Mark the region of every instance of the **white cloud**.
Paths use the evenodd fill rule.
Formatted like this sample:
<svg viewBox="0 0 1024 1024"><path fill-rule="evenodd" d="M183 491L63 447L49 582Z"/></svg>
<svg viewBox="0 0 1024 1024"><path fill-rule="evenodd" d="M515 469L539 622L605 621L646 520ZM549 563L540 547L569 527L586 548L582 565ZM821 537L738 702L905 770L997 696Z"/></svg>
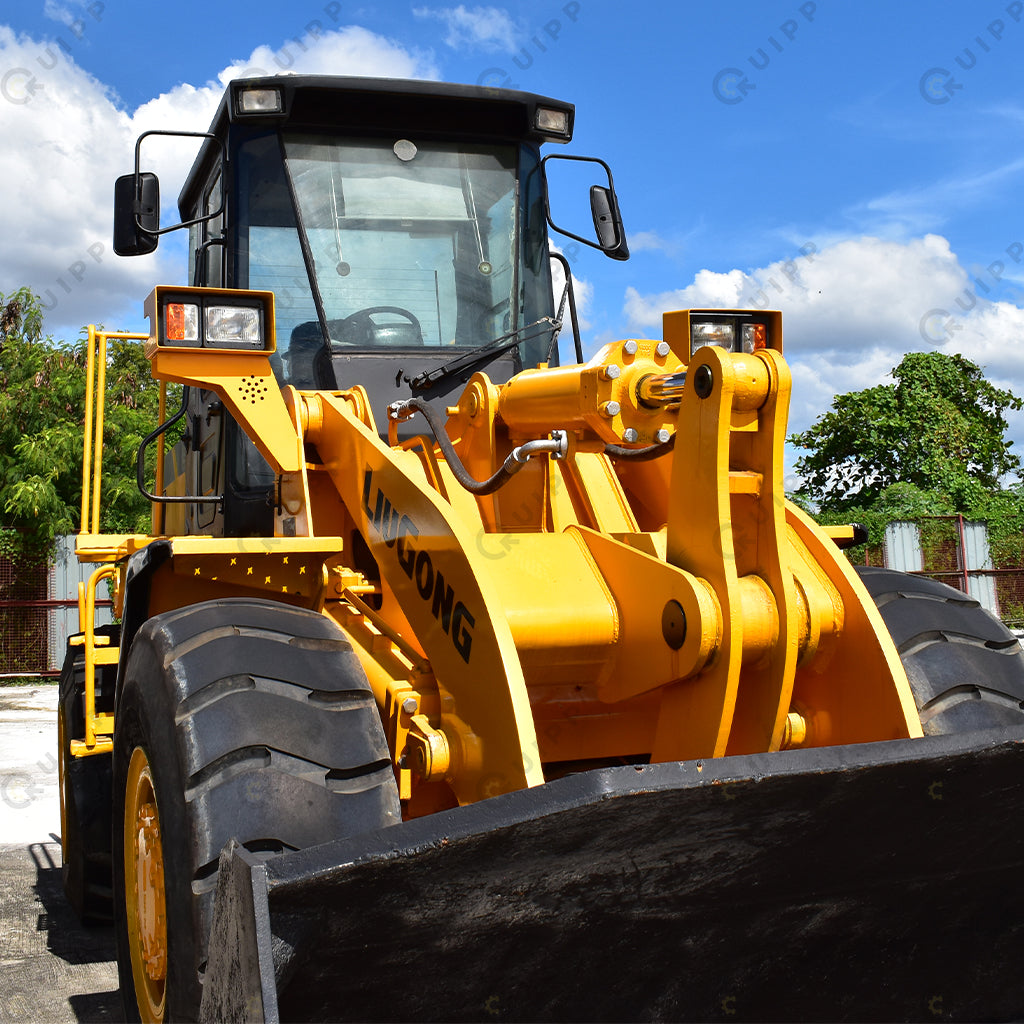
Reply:
<svg viewBox="0 0 1024 1024"><path fill-rule="evenodd" d="M639 231L628 234L628 245L631 253L643 251L657 251L669 256L677 254L681 248L678 243L664 239L657 233L653 231Z"/></svg>
<svg viewBox="0 0 1024 1024"><path fill-rule="evenodd" d="M336 31L330 31L302 39L302 46L292 41L274 51L270 46L258 46L247 59L235 61L217 76L222 86L232 79L254 75L268 75L292 72L353 76L436 79L440 74L428 54L416 50L410 51L398 43L358 26L348 26Z"/></svg>
<svg viewBox="0 0 1024 1024"><path fill-rule="evenodd" d="M785 347L794 380L790 430L802 430L828 409L833 395L882 383L908 351L932 350L961 354L982 366L991 382L1024 396L1024 310L1008 302L988 302L943 237L932 234L902 242L865 237L833 243L816 250L808 245L788 259L746 272L736 269L724 273L701 269L686 288L646 296L631 288L626 292L625 313L634 326L659 329L664 310L710 307L782 309ZM1024 443L1024 419L1014 419L1010 432L1018 444Z"/></svg>
<svg viewBox="0 0 1024 1024"><path fill-rule="evenodd" d="M444 42L454 49L478 49L488 52L512 52L518 48L520 38L524 34L505 9L479 6L468 8L461 4L454 8L414 8L413 13L417 18L441 21L448 27Z"/></svg>
<svg viewBox="0 0 1024 1024"><path fill-rule="evenodd" d="M871 233L904 237L940 229L950 217L952 211L963 211L984 202L991 202L993 195L1017 182L1024 171L1024 158L1019 158L979 173L940 180L925 187L887 193L856 205L846 211L852 221Z"/></svg>
<svg viewBox="0 0 1024 1024"><path fill-rule="evenodd" d="M0 180L4 181L4 202L0 207L0 292L6 294L26 285L41 295L47 308L47 329L70 339L85 322L105 322L109 328L142 328L141 303L154 284L181 282L185 276L183 234L168 235L155 255L125 259L114 256L111 247L113 182L133 167L135 139L143 130L165 128L205 132L227 81L253 69L278 74L288 62L291 70L312 73L401 77L437 77L437 70L428 58L357 26L304 38L305 49L257 47L246 59L235 60L206 83L183 83L128 113L110 88L76 65L68 51L57 44L35 40L0 24L0 67L6 68L0 105ZM144 144L145 165L160 175L166 217L174 216L174 201L198 146L188 143L155 140ZM51 13L60 20L67 8L51 5Z"/></svg>

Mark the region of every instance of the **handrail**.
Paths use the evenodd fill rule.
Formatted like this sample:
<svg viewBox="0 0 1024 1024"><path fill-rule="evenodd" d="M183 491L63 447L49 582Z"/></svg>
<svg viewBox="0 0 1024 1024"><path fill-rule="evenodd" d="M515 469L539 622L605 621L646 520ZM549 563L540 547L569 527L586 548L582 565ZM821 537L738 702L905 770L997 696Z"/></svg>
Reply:
<svg viewBox="0 0 1024 1024"><path fill-rule="evenodd" d="M69 751L75 758L110 752L112 748L113 717L108 713L96 714L96 676L97 664L116 664L120 648L110 646L110 637L96 635L95 620L96 590L100 581L113 577L116 573L116 565L109 563L100 566L92 573L87 583L79 583L80 633L69 641L74 646L82 646L84 655L84 739L70 739ZM102 654L97 648L103 648Z"/></svg>
<svg viewBox="0 0 1024 1024"><path fill-rule="evenodd" d="M149 334L99 331L91 324L88 329L86 360L85 416L83 432L83 467L80 534L99 533L106 376L108 339L147 341Z"/></svg>

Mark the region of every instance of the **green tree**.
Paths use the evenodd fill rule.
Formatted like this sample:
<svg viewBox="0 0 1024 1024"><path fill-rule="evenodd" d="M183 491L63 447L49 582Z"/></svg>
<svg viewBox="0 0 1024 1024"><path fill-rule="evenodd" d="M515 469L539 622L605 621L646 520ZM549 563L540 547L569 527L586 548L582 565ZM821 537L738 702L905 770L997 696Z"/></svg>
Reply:
<svg viewBox="0 0 1024 1024"><path fill-rule="evenodd" d="M46 554L56 534L79 530L86 373L86 336L71 345L43 336L43 314L37 297L24 288L7 296L0 295L0 549L11 555ZM103 532L147 532L151 508L136 486L135 462L140 441L157 423L158 385L150 378L148 362L139 343L111 340L108 353L100 527Z"/></svg>
<svg viewBox="0 0 1024 1024"><path fill-rule="evenodd" d="M1019 470L1020 461L1006 437L1005 411L1022 409L1022 399L987 382L980 367L961 356L931 352L907 354L892 372L895 382L837 396L829 410L806 431L790 436L790 442L810 453L797 461L795 469L804 479L798 495L828 514L872 510L885 491L897 484L911 484L918 495L931 495L924 504L966 511L984 503L1004 477ZM899 505L899 492L892 498Z"/></svg>

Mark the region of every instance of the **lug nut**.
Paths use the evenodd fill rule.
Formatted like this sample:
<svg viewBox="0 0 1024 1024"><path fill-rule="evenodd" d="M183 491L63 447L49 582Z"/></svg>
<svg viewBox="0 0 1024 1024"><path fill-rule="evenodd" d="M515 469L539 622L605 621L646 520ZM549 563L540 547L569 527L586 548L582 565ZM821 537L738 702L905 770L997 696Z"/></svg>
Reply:
<svg viewBox="0 0 1024 1024"><path fill-rule="evenodd" d="M668 343L664 341L662 341L657 344L655 351L658 357L666 357L670 352L670 347Z"/></svg>
<svg viewBox="0 0 1024 1024"><path fill-rule="evenodd" d="M633 428L627 428L623 433L623 440L628 443L635 443L638 439L639 435L637 430Z"/></svg>
<svg viewBox="0 0 1024 1024"><path fill-rule="evenodd" d="M619 415L621 407L619 403L615 401L608 401L603 403L600 410L603 415L609 418L612 418Z"/></svg>
<svg viewBox="0 0 1024 1024"><path fill-rule="evenodd" d="M623 347L623 352L627 355L631 356L636 354L638 350L638 343L634 340L629 340L624 342Z"/></svg>

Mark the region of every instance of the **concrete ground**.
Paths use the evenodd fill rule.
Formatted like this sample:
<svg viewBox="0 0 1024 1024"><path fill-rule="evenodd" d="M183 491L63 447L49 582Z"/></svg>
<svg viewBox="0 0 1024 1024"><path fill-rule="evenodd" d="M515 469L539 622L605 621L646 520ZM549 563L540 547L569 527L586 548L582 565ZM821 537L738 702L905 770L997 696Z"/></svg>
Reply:
<svg viewBox="0 0 1024 1024"><path fill-rule="evenodd" d="M118 1021L121 1016L112 928L82 928L64 897L61 879L60 823L56 752L57 686L0 688L0 1023Z"/></svg>

